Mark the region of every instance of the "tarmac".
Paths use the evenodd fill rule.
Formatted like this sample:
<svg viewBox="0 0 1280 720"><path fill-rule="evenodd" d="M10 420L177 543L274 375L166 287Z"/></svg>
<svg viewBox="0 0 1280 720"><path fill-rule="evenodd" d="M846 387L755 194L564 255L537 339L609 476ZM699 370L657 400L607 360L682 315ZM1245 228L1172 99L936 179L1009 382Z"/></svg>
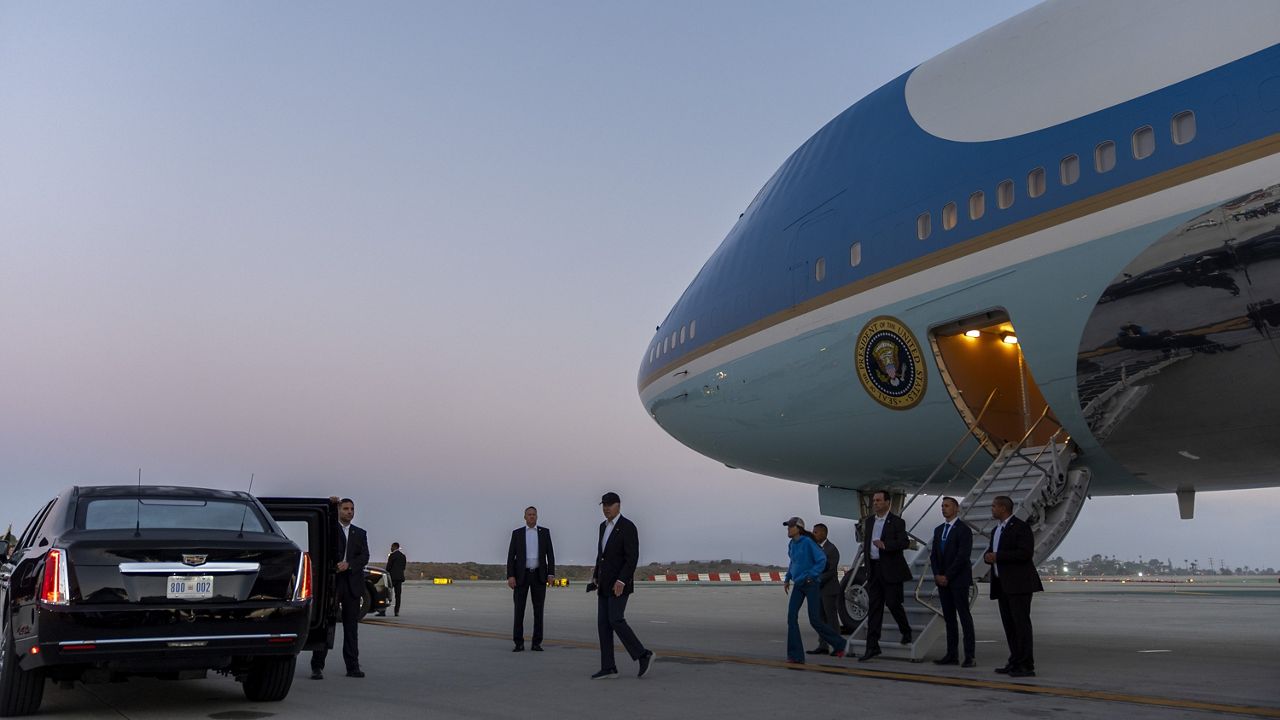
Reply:
<svg viewBox="0 0 1280 720"><path fill-rule="evenodd" d="M331 653L325 680L311 681L304 652L290 697L279 703L249 703L236 682L213 674L206 680L169 682L140 679L118 684L47 688L41 716L63 718L210 718L216 720L335 717L506 718L525 720L591 714L652 718L758 718L797 714L809 718L884 718L914 715L984 718L1113 718L1280 717L1280 586L1273 577L1256 584L1187 584L1053 583L1033 601L1037 677L1015 682L993 672L1007 656L995 603L981 596L974 608L979 667L969 669L903 661L818 658L799 668L785 666L785 598L779 585L640 584L627 609L628 620L643 642L660 656L649 675L642 680L620 646L617 657L622 677L599 682L588 678L599 667L594 598L579 585L548 590L544 652L511 653L511 593L504 583L407 584L401 617L368 618L359 632L364 679L345 678L339 651ZM801 621L807 648L817 636ZM530 609L525 631L533 629Z"/></svg>

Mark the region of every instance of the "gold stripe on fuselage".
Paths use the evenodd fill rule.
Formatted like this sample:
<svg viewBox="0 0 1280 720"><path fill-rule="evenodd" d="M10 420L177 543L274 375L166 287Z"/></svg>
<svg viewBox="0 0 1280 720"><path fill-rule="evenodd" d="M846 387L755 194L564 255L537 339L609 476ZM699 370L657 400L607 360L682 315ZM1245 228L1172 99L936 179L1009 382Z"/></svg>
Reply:
<svg viewBox="0 0 1280 720"><path fill-rule="evenodd" d="M936 251L835 289L792 307L774 313L715 339L681 358L672 361L644 377L640 384L641 393L661 376L710 353L773 326L842 300L935 267L1071 221L1275 154L1280 151L1280 132L1232 149L1069 204Z"/></svg>

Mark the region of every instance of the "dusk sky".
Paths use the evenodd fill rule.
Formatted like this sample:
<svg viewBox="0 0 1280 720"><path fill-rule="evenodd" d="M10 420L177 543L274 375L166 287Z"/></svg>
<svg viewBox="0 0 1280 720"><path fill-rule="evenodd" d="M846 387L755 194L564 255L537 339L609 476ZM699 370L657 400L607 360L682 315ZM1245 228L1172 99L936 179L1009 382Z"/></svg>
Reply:
<svg viewBox="0 0 1280 720"><path fill-rule="evenodd" d="M844 108L906 70L1033 3L996 0L982 3L739 2L3 3L0 10L0 523L23 527L40 505L68 485L144 483L246 489L253 473L255 494L352 495L376 553L398 540L413 560L500 562L525 505L537 504L564 563L591 561L601 492L615 490L641 532L641 562L725 558L784 563L786 516L819 521L814 487L728 469L671 440L646 414L636 394L635 374L656 326L768 177L796 147ZM1073 559L1094 554L1279 566L1272 537L1280 489L1199 495L1195 521L1179 521L1174 496L1093 499L1059 553ZM827 518L837 545L852 547L852 522Z"/></svg>

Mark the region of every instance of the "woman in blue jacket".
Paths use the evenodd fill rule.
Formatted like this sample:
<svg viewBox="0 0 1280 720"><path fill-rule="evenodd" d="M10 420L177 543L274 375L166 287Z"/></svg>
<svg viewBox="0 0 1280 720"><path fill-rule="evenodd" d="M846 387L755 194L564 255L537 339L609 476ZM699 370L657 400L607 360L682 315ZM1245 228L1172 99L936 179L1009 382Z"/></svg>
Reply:
<svg viewBox="0 0 1280 720"><path fill-rule="evenodd" d="M805 529L803 520L796 516L784 522L790 542L788 548L789 568L784 580L784 592L789 593L787 655L787 663L803 664L805 655L798 624L798 613L801 604L807 601L809 621L813 628L829 646L835 649L832 655L837 658L844 657L847 643L839 634L822 620L819 577L826 565L825 554ZM790 593L790 587L794 581L796 593Z"/></svg>

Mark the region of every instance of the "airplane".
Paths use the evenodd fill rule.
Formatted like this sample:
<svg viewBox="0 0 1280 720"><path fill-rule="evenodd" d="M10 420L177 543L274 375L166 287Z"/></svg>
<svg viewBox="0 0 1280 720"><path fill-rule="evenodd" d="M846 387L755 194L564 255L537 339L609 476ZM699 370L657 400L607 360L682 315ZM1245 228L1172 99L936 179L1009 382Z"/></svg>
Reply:
<svg viewBox="0 0 1280 720"><path fill-rule="evenodd" d="M1007 493L1036 532L1038 563L1051 555L1090 496L1174 493L1182 518L1193 517L1195 492L1280 485L1280 251L1280 5L1271 0L1078 3L1056 0L1036 6L913 68L851 105L801 145L763 186L666 316L644 353L638 375L639 396L650 417L679 442L730 467L817 486L822 514L857 519L868 516L870 492L887 489L898 512L920 497L962 496L963 517L981 534L990 531L989 499ZM928 607L931 580L918 570L917 604ZM933 638L927 634L905 653L919 660Z"/></svg>

